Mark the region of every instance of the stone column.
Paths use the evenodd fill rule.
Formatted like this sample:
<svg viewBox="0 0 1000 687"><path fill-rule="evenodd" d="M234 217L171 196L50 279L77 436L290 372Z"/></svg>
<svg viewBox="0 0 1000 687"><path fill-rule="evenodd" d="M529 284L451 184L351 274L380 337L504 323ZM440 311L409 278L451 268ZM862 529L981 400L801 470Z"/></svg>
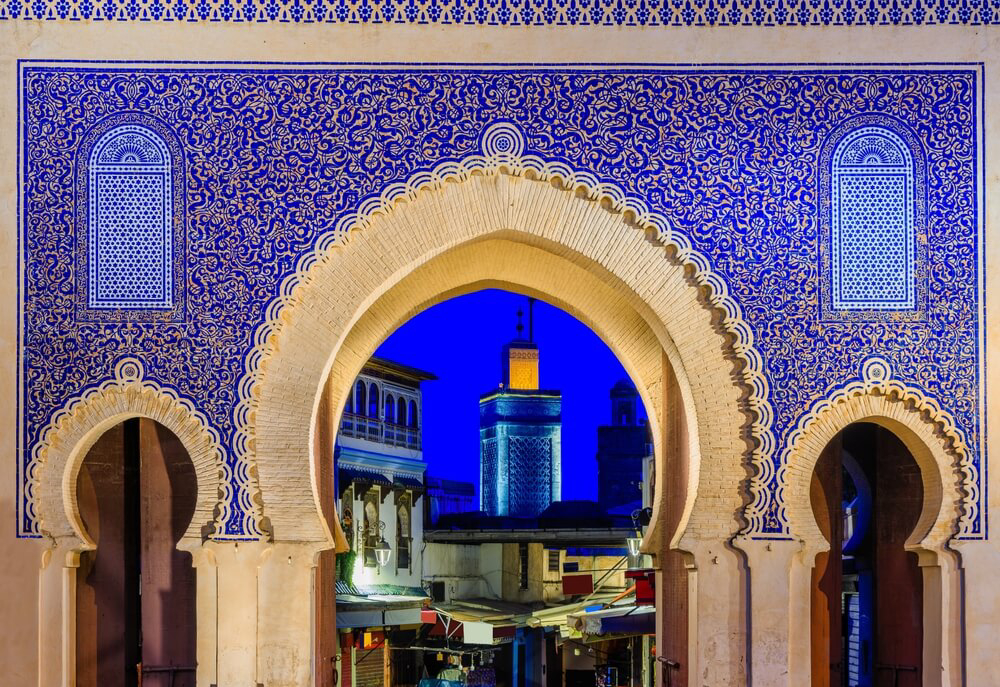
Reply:
<svg viewBox="0 0 1000 687"><path fill-rule="evenodd" d="M995 576L1000 564L995 547L987 542L959 542L952 542L953 550L944 550L931 555L919 551L923 583L924 607L923 625L924 637L924 687L952 687L1000 684L1000 666L997 661L995 645L1000 626L1000 596L996 592ZM970 560L976 568L985 563L989 568L976 570L972 577L968 570ZM986 587L980 586L984 571L989 580ZM970 596L970 577L977 585ZM965 599L974 599L974 603L965 604ZM978 556L986 552L985 561Z"/></svg>
<svg viewBox="0 0 1000 687"><path fill-rule="evenodd" d="M268 546L260 556L258 586L258 615L257 648L258 682L269 687L309 687L315 683L314 669L316 607L314 579L320 550L327 547L313 543L277 542Z"/></svg>
<svg viewBox="0 0 1000 687"><path fill-rule="evenodd" d="M735 544L746 554L750 581L750 671L753 684L774 687L796 687L810 684L810 622L809 587L811 579L811 567L803 563L802 542L785 540L752 540L741 536Z"/></svg>
<svg viewBox="0 0 1000 687"><path fill-rule="evenodd" d="M60 538L55 540L53 546L42 552L38 583L39 605L38 627L39 631L38 659L39 687L73 687L76 683L76 574L80 559L81 542L76 538Z"/></svg>
<svg viewBox="0 0 1000 687"><path fill-rule="evenodd" d="M258 626L258 566L262 555L268 544L260 542L209 542L204 545L214 555L217 587L216 604L217 621L214 630L216 638L216 674L218 687L252 687L261 682L257 672ZM212 628L205 627L199 618L199 633L210 632ZM199 687L210 687L204 684L199 681Z"/></svg>
<svg viewBox="0 0 1000 687"><path fill-rule="evenodd" d="M197 683L199 687L243 687L261 685L269 687L308 687L314 684L315 612L314 575L321 547L313 543L224 542L210 541L200 545L185 546L192 554L197 572L198 664Z"/></svg>
<svg viewBox="0 0 1000 687"><path fill-rule="evenodd" d="M192 564L196 571L196 650L197 662L196 683L199 687L218 684L217 659L218 639L217 635L218 621L218 567L214 551L209 547L202 546L200 541L182 540L178 547L191 553L192 557Z"/></svg>
<svg viewBox="0 0 1000 687"><path fill-rule="evenodd" d="M693 687L743 687L748 684L746 569L741 554L721 541L698 540L684 542L681 546L693 556L688 579L689 609L689 684Z"/></svg>

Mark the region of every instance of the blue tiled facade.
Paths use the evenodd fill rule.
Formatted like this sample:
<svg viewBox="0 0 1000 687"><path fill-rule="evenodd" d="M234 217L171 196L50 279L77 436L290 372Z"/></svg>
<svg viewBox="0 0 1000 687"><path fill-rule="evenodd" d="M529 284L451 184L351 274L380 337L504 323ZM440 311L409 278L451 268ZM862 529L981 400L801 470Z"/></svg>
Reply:
<svg viewBox="0 0 1000 687"><path fill-rule="evenodd" d="M859 377L861 365L873 354L891 363L893 375L948 410L972 450L976 480L982 480L981 355L980 78L979 67L807 68L538 67L532 68L253 67L217 65L20 64L21 248L21 402L19 535L39 536L31 502L32 452L44 427L69 398L112 377L117 360L141 354L148 377L196 405L223 439L233 498L221 537L255 537L247 516L247 466L234 448L235 416L254 336L295 265L346 216L387 187L442 164L512 140L528 154L587 172L660 212L711 263L754 334L769 382L775 462L791 428L813 403ZM88 297L88 240L95 228L87 209L90 154L102 135L125 123L150 128L162 142L172 164L158 191L170 190L170 232L170 307L94 309ZM841 208L837 227L863 232L858 201L882 187L884 292L903 296L903 310L884 309L864 281L853 281L852 308L833 300L833 187L844 182L837 144L857 128L887 126L912 158L912 213L907 187L872 173ZM985 493L980 488L966 537L984 537ZM761 533L782 533L777 498L769 504ZM483 131L507 121L520 135L482 142ZM905 275L896 271L909 244L917 246ZM900 206L903 219L885 209ZM930 5L912 2L906 12Z"/></svg>
<svg viewBox="0 0 1000 687"><path fill-rule="evenodd" d="M484 397L480 402L481 482L480 486L481 508L488 516L536 517L550 505L561 498L561 397L558 391L525 391L509 390Z"/></svg>

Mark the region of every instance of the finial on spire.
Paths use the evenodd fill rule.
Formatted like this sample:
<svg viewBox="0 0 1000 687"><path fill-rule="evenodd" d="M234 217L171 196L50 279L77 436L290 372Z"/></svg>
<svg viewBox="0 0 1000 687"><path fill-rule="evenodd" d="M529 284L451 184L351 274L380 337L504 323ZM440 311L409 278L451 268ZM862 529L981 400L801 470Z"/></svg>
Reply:
<svg viewBox="0 0 1000 687"><path fill-rule="evenodd" d="M518 339L521 339L523 328L522 320L523 314L523 310L519 308L517 312L518 322L516 327Z"/></svg>

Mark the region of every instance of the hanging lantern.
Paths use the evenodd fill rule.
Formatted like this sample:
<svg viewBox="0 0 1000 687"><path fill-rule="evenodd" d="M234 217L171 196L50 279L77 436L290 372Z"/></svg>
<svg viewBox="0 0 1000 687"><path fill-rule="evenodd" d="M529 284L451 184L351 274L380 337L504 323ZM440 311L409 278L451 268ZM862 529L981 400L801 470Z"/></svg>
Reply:
<svg viewBox="0 0 1000 687"><path fill-rule="evenodd" d="M640 555L640 549L642 542L642 538L637 536L633 537L627 538L627 544L629 553L634 559Z"/></svg>
<svg viewBox="0 0 1000 687"><path fill-rule="evenodd" d="M383 537L374 548L374 551L379 568L387 565L390 559L392 551L390 546Z"/></svg>

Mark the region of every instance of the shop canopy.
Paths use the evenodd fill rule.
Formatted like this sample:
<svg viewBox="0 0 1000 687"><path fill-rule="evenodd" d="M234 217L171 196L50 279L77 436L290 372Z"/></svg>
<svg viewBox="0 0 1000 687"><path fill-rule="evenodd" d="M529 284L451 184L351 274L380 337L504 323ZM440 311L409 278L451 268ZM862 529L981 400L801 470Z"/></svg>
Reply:
<svg viewBox="0 0 1000 687"><path fill-rule="evenodd" d="M379 585L362 585L354 586L338 580L336 586L337 628L342 629L400 626L421 624L421 611L430 599L422 588L383 584Z"/></svg>
<svg viewBox="0 0 1000 687"><path fill-rule="evenodd" d="M655 634L656 628L655 617L655 606L638 606L633 603L628 603L598 610L585 611L568 615L568 623L571 628L586 636L631 636Z"/></svg>
<svg viewBox="0 0 1000 687"><path fill-rule="evenodd" d="M512 640L518 626L523 627L532 610L531 606L489 599L471 599L469 600L457 600L449 604L434 604L431 609L424 612L424 621L428 624L435 624L429 636L442 636L448 639L459 640L468 645L491 645Z"/></svg>

